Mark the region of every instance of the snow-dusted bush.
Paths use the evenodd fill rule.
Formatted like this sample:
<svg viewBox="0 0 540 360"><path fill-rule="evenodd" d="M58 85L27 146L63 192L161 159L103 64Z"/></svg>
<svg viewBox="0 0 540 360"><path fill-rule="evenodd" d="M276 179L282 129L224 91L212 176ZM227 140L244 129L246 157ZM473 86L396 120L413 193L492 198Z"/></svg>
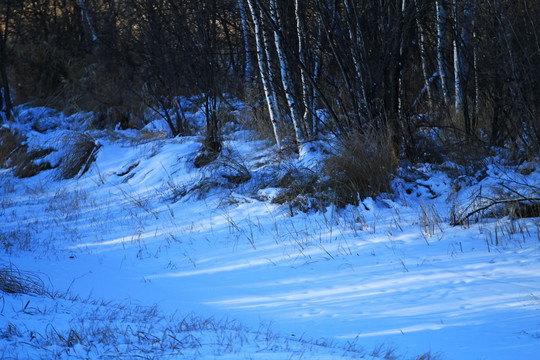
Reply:
<svg viewBox="0 0 540 360"><path fill-rule="evenodd" d="M9 167L9 161L11 157L13 152L16 148L20 146L22 141L22 138L13 133L10 129L3 127L0 130L0 167Z"/></svg>
<svg viewBox="0 0 540 360"><path fill-rule="evenodd" d="M362 133L354 132L346 135L342 140L336 153L325 161L324 172L328 177L329 185L335 193L337 203L341 205L352 203L354 204L367 197L375 197L383 193L392 192L391 181L398 166L398 162L390 132L386 130L369 128Z"/></svg>
<svg viewBox="0 0 540 360"><path fill-rule="evenodd" d="M79 173L84 174L95 159L95 154L100 146L95 139L88 135L83 133L74 133L65 136L63 140L66 150L60 164L60 177L66 179L72 178L78 175Z"/></svg>
<svg viewBox="0 0 540 360"><path fill-rule="evenodd" d="M20 178L24 178L33 176L44 170L51 168L51 164L46 161L41 161L41 159L52 152L52 149L43 148L30 150L23 137L7 128L2 128L0 131L0 167L5 168L14 168L14 175Z"/></svg>
<svg viewBox="0 0 540 360"><path fill-rule="evenodd" d="M40 277L33 273L19 270L18 268L11 264L7 266L0 267L0 291L9 294L34 294L41 295L46 293L44 284Z"/></svg>

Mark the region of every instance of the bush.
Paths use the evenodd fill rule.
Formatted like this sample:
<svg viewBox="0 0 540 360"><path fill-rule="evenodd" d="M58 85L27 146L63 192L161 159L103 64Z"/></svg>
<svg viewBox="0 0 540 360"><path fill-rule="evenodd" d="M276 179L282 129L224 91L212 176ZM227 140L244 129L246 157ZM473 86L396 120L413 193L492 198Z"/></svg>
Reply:
<svg viewBox="0 0 540 360"><path fill-rule="evenodd" d="M25 139L6 128L2 128L0 131L0 168L14 168L14 175L20 178L24 178L33 176L44 170L51 169L50 163L43 161L37 161L54 151L51 149L45 149L30 151L28 151L28 146L23 144Z"/></svg>
<svg viewBox="0 0 540 360"><path fill-rule="evenodd" d="M60 164L60 177L64 179L72 178L76 176L80 173L80 175L84 174L89 168L91 164L95 159L95 155L100 146L96 142L91 136L81 133L77 133L75 134L67 135L63 140L66 146L67 150Z"/></svg>
<svg viewBox="0 0 540 360"><path fill-rule="evenodd" d="M363 132L352 132L343 137L336 153L328 158L324 165L324 172L328 179L329 184L335 195L337 205L356 204L362 199L369 197L375 197L381 194L391 191L391 180L397 168L398 163L390 131L383 129L368 128Z"/></svg>
<svg viewBox="0 0 540 360"><path fill-rule="evenodd" d="M13 152L19 147L20 147L23 140L21 137L15 134L7 128L3 127L0 130L0 167L5 168L9 167L9 160L12 156Z"/></svg>
<svg viewBox="0 0 540 360"><path fill-rule="evenodd" d="M10 266L6 266L0 267L0 291L9 294L35 294L39 295L46 294L45 286L40 277L31 272L21 271L14 266L10 264Z"/></svg>

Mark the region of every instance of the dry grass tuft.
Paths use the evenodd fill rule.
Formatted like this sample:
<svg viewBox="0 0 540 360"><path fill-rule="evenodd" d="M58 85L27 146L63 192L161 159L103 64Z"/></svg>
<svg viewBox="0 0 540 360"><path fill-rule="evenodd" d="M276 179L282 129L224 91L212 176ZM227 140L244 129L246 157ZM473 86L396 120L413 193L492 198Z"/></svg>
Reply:
<svg viewBox="0 0 540 360"><path fill-rule="evenodd" d="M66 148L67 148L65 155L60 164L60 177L64 179L72 178L78 175L83 175L89 168L92 162L95 161L95 156L97 151L101 146L97 143L95 139L88 135L83 133L77 133L65 136L63 140Z"/></svg>
<svg viewBox="0 0 540 360"><path fill-rule="evenodd" d="M237 119L238 123L245 129L253 131L254 138L275 142L275 138L270 118L268 112L268 108L265 101L260 101L260 99L264 99L264 93L258 87L251 87L246 89L245 100L246 106L239 111ZM280 135L284 135L285 131L284 129L280 129ZM280 123L283 128L284 123Z"/></svg>
<svg viewBox="0 0 540 360"><path fill-rule="evenodd" d="M21 271L11 264L0 268L0 291L9 294L33 294L42 295L46 293L44 284L40 277L33 273L25 271Z"/></svg>
<svg viewBox="0 0 540 360"><path fill-rule="evenodd" d="M14 151L15 151L20 147L23 140L21 136L13 133L10 129L2 127L0 130L0 167L9 167L8 163Z"/></svg>
<svg viewBox="0 0 540 360"><path fill-rule="evenodd" d="M308 168L291 166L279 180L277 185L282 189L276 197L272 199L272 203L283 204L287 203L303 208L301 205L307 205L308 199L314 200L316 196L323 193L318 185L319 178L317 174Z"/></svg>
<svg viewBox="0 0 540 360"><path fill-rule="evenodd" d="M201 178L195 181L195 184L178 186L172 179L167 182L169 198L175 201L187 195L193 195L197 198L200 199L211 191L217 189L232 189L250 181L252 179L252 175L242 158L228 149L223 149L212 162L206 165L203 170Z"/></svg>
<svg viewBox="0 0 540 360"><path fill-rule="evenodd" d="M328 177L329 185L335 193L337 205L354 204L367 197L375 197L383 193L391 192L391 180L398 166L398 162L391 135L388 130L370 128L361 133L355 132L345 136L337 153L327 159L324 166L324 172Z"/></svg>
<svg viewBox="0 0 540 360"><path fill-rule="evenodd" d="M472 222L477 222L483 217L500 218L507 217L514 219L536 217L540 217L540 187L525 178L518 180L510 179L504 180L483 194L481 186L478 191L472 194L468 203L462 206L453 206L451 213L451 225L466 225Z"/></svg>
<svg viewBox="0 0 540 360"><path fill-rule="evenodd" d="M44 170L51 169L50 163L42 161L40 162L36 160L43 158L54 150L50 149L44 149L32 151L28 151L28 146L23 144L24 138L17 134L6 128L2 128L0 131L0 167L5 168L14 168L14 175L20 178L25 178L33 176Z"/></svg>

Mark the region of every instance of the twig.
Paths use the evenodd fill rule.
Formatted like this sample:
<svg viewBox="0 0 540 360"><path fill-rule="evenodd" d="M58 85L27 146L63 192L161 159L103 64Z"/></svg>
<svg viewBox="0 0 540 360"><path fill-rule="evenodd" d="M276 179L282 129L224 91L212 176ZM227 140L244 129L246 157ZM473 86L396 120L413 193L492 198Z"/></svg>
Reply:
<svg viewBox="0 0 540 360"><path fill-rule="evenodd" d="M469 218L474 215L478 213L486 210L493 206L501 204L516 203L523 203L527 202L534 203L540 203L540 198L528 198L524 197L520 199L512 198L514 199L500 199L502 200L488 199L492 201L486 205L471 211L452 223L451 226L461 225Z"/></svg>

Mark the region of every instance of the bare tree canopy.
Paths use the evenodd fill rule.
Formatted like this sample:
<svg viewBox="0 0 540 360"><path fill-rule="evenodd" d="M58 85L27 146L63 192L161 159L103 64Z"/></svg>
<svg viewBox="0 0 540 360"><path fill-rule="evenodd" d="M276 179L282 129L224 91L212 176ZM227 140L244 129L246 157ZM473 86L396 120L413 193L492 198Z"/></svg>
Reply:
<svg viewBox="0 0 540 360"><path fill-rule="evenodd" d="M270 130L279 149L284 138L291 137L299 145L325 133L344 135L370 127L390 128L396 147L406 156L413 158L422 152L415 138L419 129L442 125L452 128L457 137L499 146L520 146L534 151L540 142L540 70L540 3L529 0L395 0L391 1L309 0L215 0L193 1L153 0L45 0L23 1L5 0L0 6L0 71L2 110L10 119L13 105L31 101L65 109L69 107L103 112L113 107L134 117L143 105L155 109L166 119L174 135L186 134L181 109L175 99L180 95L203 95L207 111L208 145L215 150L219 149L219 117L216 113L221 96L226 93L241 97L255 95L263 104Z"/></svg>

